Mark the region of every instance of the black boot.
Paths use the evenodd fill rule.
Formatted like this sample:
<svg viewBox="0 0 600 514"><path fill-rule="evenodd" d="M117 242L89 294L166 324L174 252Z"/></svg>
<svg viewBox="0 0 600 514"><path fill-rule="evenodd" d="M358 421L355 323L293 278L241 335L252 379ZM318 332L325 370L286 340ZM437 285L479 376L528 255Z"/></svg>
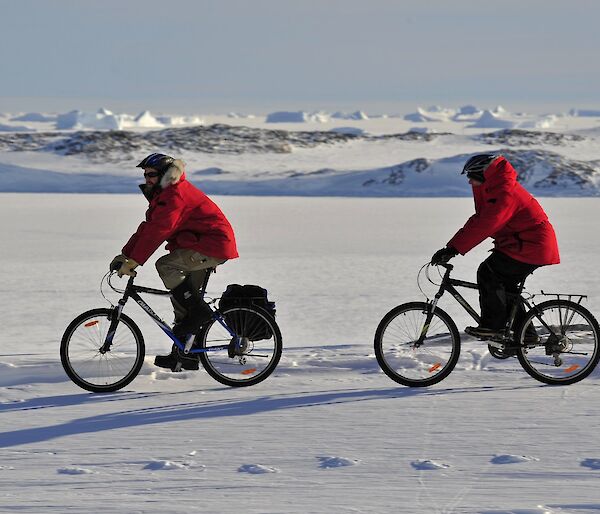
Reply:
<svg viewBox="0 0 600 514"><path fill-rule="evenodd" d="M194 354L190 354L186 355L181 352L176 345L173 345L171 353L167 355L160 355L155 357L154 364L159 367L170 369L171 371L175 371L178 363L181 362L181 368L187 370L199 370L198 356Z"/></svg>

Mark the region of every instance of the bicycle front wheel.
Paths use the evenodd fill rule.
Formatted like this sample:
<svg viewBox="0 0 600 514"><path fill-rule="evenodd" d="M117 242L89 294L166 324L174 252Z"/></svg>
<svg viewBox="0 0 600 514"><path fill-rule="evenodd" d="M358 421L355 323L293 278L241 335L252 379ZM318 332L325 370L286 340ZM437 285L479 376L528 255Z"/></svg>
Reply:
<svg viewBox="0 0 600 514"><path fill-rule="evenodd" d="M426 327L426 320L430 306L423 302L412 302L398 306L385 315L377 329L374 343L375 355L380 366L389 378L403 385L414 387L429 386L441 381L454 369L460 355L460 337L455 324L447 313L436 307L428 327ZM427 335L419 345L417 341L425 329Z"/></svg>
<svg viewBox="0 0 600 514"><path fill-rule="evenodd" d="M209 375L222 384L235 387L250 386L265 380L275 369L280 359L282 351L282 338L280 330L272 316L266 311L258 307L240 307L228 308L221 312L224 324L217 320L205 326L199 336L198 347L206 351L199 354L200 360ZM230 344L230 348L222 347Z"/></svg>
<svg viewBox="0 0 600 514"><path fill-rule="evenodd" d="M582 306L574 302L563 300L551 300L539 304L527 313L522 325L516 336L521 345L517 352L517 356L521 365L530 376L544 383L556 385L567 385L578 382L588 376L595 368L600 358L599 346L600 334L598 323L592 314ZM532 328L540 339L537 343L523 343L533 335Z"/></svg>
<svg viewBox="0 0 600 514"><path fill-rule="evenodd" d="M70 379L81 388L94 392L110 392L118 390L130 383L138 374L143 364L145 349L142 335L136 324L128 317L121 314L111 346L106 351L103 347L111 323L110 318L112 310L107 308L101 308L88 311L75 318L66 329L61 341L60 354L63 367Z"/></svg>

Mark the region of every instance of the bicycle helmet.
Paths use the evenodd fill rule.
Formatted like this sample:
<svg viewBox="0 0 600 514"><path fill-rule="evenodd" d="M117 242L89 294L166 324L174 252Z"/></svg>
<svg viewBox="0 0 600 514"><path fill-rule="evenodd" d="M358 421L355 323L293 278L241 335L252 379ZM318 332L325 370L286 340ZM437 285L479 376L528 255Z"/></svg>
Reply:
<svg viewBox="0 0 600 514"><path fill-rule="evenodd" d="M486 153L472 156L466 163L461 174L466 174L469 179L473 179L481 182L485 181L483 173L487 168L499 155L494 153Z"/></svg>
<svg viewBox="0 0 600 514"><path fill-rule="evenodd" d="M158 171L162 176L173 163L176 160L172 157L164 154L158 153L152 153L146 157L136 166L144 169L148 168L152 168Z"/></svg>

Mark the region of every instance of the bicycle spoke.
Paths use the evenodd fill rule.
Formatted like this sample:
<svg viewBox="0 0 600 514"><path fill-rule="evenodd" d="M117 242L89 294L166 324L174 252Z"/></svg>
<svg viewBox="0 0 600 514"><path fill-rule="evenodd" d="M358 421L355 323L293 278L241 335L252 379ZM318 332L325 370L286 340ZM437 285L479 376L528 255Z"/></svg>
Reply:
<svg viewBox="0 0 600 514"><path fill-rule="evenodd" d="M446 314L435 310L423 338L423 332L427 318L427 305L418 303L398 307L386 315L378 328L375 340L375 350L378 361L388 376L402 384L415 386L430 385L444 378L456 364L459 350L459 339ZM422 341L417 343L422 336Z"/></svg>
<svg viewBox="0 0 600 514"><path fill-rule="evenodd" d="M279 331L271 318L254 309L242 307L235 307L227 310L223 314L227 328L237 334L233 337L219 322L214 322L205 329L202 335L201 348L208 348L217 343L226 343L223 349L200 353L200 359L208 373L222 383L235 386L248 385L259 382L265 378L272 372L278 361L281 353L281 343ZM236 345L234 349L235 355L232 359L229 355L229 345Z"/></svg>
<svg viewBox="0 0 600 514"><path fill-rule="evenodd" d="M85 389L93 391L116 390L130 382L138 372L143 362L143 343L131 326L132 322L122 318L118 324L111 345L104 354L99 350L104 347L110 324L109 315L110 309L99 309L85 313L75 320L67 330L61 343L61 360L65 369L72 380Z"/></svg>
<svg viewBox="0 0 600 514"><path fill-rule="evenodd" d="M519 359L524 369L533 377L543 382L553 384L568 384L576 382L589 375L596 365L600 356L598 352L599 338L597 322L589 312L578 303L555 300L538 305L536 313L530 314L524 325L534 329L541 339L541 344L527 345L521 352ZM525 328L520 333L524 338Z"/></svg>

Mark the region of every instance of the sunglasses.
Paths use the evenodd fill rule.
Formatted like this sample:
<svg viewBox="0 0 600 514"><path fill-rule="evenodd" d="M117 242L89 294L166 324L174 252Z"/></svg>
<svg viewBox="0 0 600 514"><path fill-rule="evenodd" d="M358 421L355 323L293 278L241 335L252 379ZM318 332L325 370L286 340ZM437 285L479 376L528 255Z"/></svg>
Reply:
<svg viewBox="0 0 600 514"><path fill-rule="evenodd" d="M160 173L156 171L152 171L150 172L144 172L144 177L147 178L147 177L151 178L155 178L159 176L160 174Z"/></svg>

